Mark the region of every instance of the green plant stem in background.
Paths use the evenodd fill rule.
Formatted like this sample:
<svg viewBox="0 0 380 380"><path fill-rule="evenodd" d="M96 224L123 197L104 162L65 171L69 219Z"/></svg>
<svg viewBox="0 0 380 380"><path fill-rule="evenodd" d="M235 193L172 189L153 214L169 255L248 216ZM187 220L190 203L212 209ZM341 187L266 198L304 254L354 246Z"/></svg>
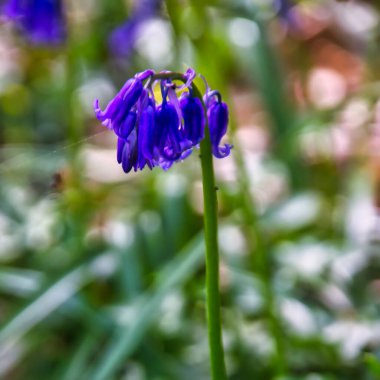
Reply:
<svg viewBox="0 0 380 380"><path fill-rule="evenodd" d="M222 380L227 379L224 358L222 340L220 306L219 281L219 259L217 235L217 201L213 167L210 136L208 127L205 128L205 137L201 144L201 159L203 188L204 208L205 241L206 249L206 288L207 292L206 296L207 308L208 332L209 340L211 369L212 377L213 380Z"/></svg>
<svg viewBox="0 0 380 380"><path fill-rule="evenodd" d="M277 316L278 314L276 306L276 297L272 282L272 277L270 267L270 248L265 238L259 221L259 217L256 202L254 198L250 193L249 174L243 158L243 154L239 141L234 141L234 158L236 163L237 179L241 190L238 195L242 206L244 221L247 229L246 234L251 250L252 266L252 270L261 281L263 286L263 294L265 301L265 314L268 320L269 326L274 342L275 349L274 354L275 372L277 376L283 376L286 372L286 363L284 341L280 323ZM231 129L236 131L235 119L231 116Z"/></svg>

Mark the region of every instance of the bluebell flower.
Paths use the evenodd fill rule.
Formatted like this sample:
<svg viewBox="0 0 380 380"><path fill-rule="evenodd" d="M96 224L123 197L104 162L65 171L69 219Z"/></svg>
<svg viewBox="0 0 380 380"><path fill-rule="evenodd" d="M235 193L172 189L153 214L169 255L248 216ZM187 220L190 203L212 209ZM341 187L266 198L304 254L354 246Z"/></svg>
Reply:
<svg viewBox="0 0 380 380"><path fill-rule="evenodd" d="M126 173L130 172L133 167L137 171L137 134L134 129L126 139L118 138L117 147L117 160L119 164L121 164L124 171Z"/></svg>
<svg viewBox="0 0 380 380"><path fill-rule="evenodd" d="M227 131L229 115L227 103L222 102L220 93L216 91L212 91L205 95L205 101L207 108L207 114L209 125L210 135L212 147L212 152L215 157L219 158L223 158L229 155L232 147L232 145L226 144L224 146L220 146L221 140Z"/></svg>
<svg viewBox="0 0 380 380"><path fill-rule="evenodd" d="M204 115L204 111L202 103L200 99L193 96L192 91L187 92L182 95L180 99L180 105L184 121L184 134L187 139L192 141L198 143L203 139L204 135L205 120Z"/></svg>
<svg viewBox="0 0 380 380"><path fill-rule="evenodd" d="M155 133L156 129L156 111L154 101L150 98L149 98L146 105L141 112L138 128L138 146L140 157L140 162L143 162L145 159L148 166L153 167L155 141L154 140Z"/></svg>
<svg viewBox="0 0 380 380"><path fill-rule="evenodd" d="M138 35L139 28L142 24L144 22L151 18L155 17L158 13L161 6L162 0L141 0L137 2L134 9L133 9L129 18L127 21L113 31L109 39L109 45L112 53L118 56L126 57L129 56L133 49Z"/></svg>
<svg viewBox="0 0 380 380"><path fill-rule="evenodd" d="M63 4L62 0L8 0L5 6L4 11L5 16L14 22L18 28L22 31L30 42L37 44L51 44L55 45L63 42L66 35L66 30Z"/></svg>
<svg viewBox="0 0 380 380"><path fill-rule="evenodd" d="M152 168L158 166L165 170L169 169L175 162L181 161L188 157L199 144L204 137L204 131L207 117L209 121L210 133L214 157L221 158L225 157L230 153L231 145L219 146L221 140L227 130L228 118L228 109L226 104L222 102L220 94L214 91L208 91L206 95L207 115L201 100L193 95L192 83L196 75L193 69L189 69L183 76L185 83L179 87L169 79L171 73L165 72L157 74L158 79L162 73L166 78L157 80L153 71L149 70L136 74L132 79L127 80L119 92L109 103L103 112L99 106L99 102L96 98L94 105L95 114L102 124L113 131L117 137L117 160L125 172L142 170L146 167ZM160 81L162 103L157 105L154 95L154 86ZM183 92L178 100L177 92Z"/></svg>
<svg viewBox="0 0 380 380"><path fill-rule="evenodd" d="M154 73L152 70L147 70L141 73L136 74L134 78L127 80L123 87L111 102L109 103L104 111L100 109L98 100L96 98L94 106L97 118L107 127L114 130L116 134L123 128L123 124L128 121L128 117L133 107L135 112L135 105L143 93L143 84L142 82Z"/></svg>

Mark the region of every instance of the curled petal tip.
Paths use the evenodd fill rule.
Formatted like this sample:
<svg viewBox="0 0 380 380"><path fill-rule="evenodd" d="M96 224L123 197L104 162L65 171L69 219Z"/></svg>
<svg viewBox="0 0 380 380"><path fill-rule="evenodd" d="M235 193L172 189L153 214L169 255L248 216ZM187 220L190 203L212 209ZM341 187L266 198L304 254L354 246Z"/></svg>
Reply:
<svg viewBox="0 0 380 380"><path fill-rule="evenodd" d="M98 119L98 120L102 121L104 117L104 113L101 109L99 105L99 99L95 99L94 102L93 106L95 114Z"/></svg>
<svg viewBox="0 0 380 380"><path fill-rule="evenodd" d="M106 126L108 129L112 129L112 124L110 119L106 118L106 111L102 111L99 105L99 100L97 99L95 99L93 105L95 114L98 120L102 122L102 125Z"/></svg>
<svg viewBox="0 0 380 380"><path fill-rule="evenodd" d="M216 158L220 159L229 156L230 153L232 148L233 148L233 145L227 144L223 145L225 146L220 146L215 149L213 149L213 154Z"/></svg>

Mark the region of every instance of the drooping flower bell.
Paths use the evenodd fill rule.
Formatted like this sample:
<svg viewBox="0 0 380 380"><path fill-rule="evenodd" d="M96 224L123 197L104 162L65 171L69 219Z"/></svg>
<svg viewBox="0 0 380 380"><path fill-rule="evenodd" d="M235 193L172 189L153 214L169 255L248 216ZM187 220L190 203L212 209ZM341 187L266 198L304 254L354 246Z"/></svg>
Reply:
<svg viewBox="0 0 380 380"><path fill-rule="evenodd" d="M196 75L193 69L189 69L181 78L185 83L178 87L172 80L170 72L163 72L156 74L151 69L137 74L126 82L119 92L109 103L103 112L99 106L99 101L95 99L94 108L96 117L108 128L114 131L117 137L117 160L125 172L141 170L146 166L151 169L157 165L166 170L176 162L181 161L190 155L204 137L206 122L208 117L213 153L215 157L222 158L230 154L231 145L219 146L221 140L227 130L228 118L228 109L226 104L222 102L220 94L216 92L207 92L206 97L207 114L201 99L195 97L192 83ZM157 105L154 95L154 87L159 81L163 103ZM178 91L182 93L178 100ZM178 74L172 75L178 78Z"/></svg>
<svg viewBox="0 0 380 380"><path fill-rule="evenodd" d="M29 41L35 44L56 45L62 43L66 36L66 29L63 5L63 0L8 0L4 8L4 13L6 17L14 22L16 26L20 29Z"/></svg>
<svg viewBox="0 0 380 380"><path fill-rule="evenodd" d="M193 96L192 89L188 93L184 93L180 98L180 104L184 121L184 133L187 139L199 143L203 139L204 135L205 120L204 115L204 111L202 103L200 99Z"/></svg>
<svg viewBox="0 0 380 380"><path fill-rule="evenodd" d="M219 158L223 158L229 155L232 147L232 145L226 144L224 146L220 146L221 140L227 131L229 114L228 111L228 107L226 103L222 102L220 93L216 91L212 91L205 94L205 101L207 109L207 113L209 124L210 135L212 147L212 152L215 157Z"/></svg>

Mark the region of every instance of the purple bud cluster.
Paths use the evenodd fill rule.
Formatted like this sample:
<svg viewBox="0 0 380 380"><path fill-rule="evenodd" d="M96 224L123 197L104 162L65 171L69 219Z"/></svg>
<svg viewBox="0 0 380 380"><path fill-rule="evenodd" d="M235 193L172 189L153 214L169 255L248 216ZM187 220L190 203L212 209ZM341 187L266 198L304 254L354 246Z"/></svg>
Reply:
<svg viewBox="0 0 380 380"><path fill-rule="evenodd" d="M94 109L97 117L103 125L114 131L117 137L117 160L125 172L141 170L146 166L151 169L158 165L165 170L171 167L173 163L183 160L191 154L194 148L199 146L200 141L205 137L206 120L208 124L214 157L221 158L228 156L232 145L219 145L227 130L228 122L228 107L222 100L219 92L207 89L203 101L194 95L193 81L196 75L193 69L188 69L183 76L186 83L178 87L171 78L170 73L166 72L155 75L154 70L149 70L136 74L133 78L128 80L119 92L109 103L103 112L100 108L98 100L95 100ZM163 103L157 104L154 94L154 88L159 82Z"/></svg>

